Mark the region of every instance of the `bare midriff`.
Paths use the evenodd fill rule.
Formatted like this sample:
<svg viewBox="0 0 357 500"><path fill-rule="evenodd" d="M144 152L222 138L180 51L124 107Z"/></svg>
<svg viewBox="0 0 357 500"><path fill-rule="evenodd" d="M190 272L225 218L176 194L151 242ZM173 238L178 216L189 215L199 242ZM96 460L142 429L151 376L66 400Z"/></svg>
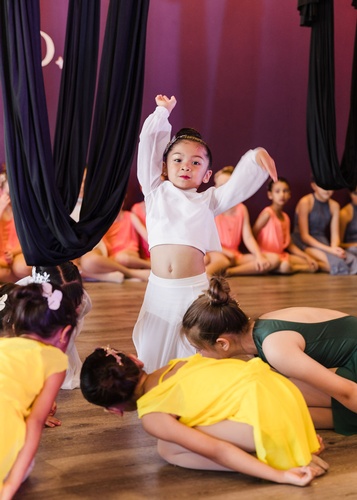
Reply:
<svg viewBox="0 0 357 500"><path fill-rule="evenodd" d="M150 252L151 260L151 269L154 275L167 279L177 279L186 278L199 275L205 272L204 255L201 251L194 247L183 245L176 245L168 244L166 245L159 245L152 248Z"/></svg>

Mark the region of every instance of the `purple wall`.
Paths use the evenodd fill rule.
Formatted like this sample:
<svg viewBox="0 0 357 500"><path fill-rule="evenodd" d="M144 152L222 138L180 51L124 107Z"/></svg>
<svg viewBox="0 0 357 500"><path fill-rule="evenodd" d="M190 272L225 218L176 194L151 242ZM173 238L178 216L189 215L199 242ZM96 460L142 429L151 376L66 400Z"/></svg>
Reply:
<svg viewBox="0 0 357 500"><path fill-rule="evenodd" d="M296 0L151 0L149 13L145 83L142 121L154 108L154 97L158 92L176 96L178 104L171 118L174 131L183 126L191 126L200 130L213 152L215 170L235 162L247 149L260 145L265 147L275 159L280 174L288 178L293 186L293 195L287 209L291 216L297 200L309 190L310 170L306 145L305 116L309 52L310 29L300 27ZM351 6L351 0L338 0L335 8L337 146L341 157L348 116L351 69L356 12ZM43 69L48 101L49 119L53 136L61 71L55 61L63 52L68 0L41 0L41 29L50 35L55 45L55 58ZM247 202L253 220L267 202L264 188ZM127 202L128 206L141 198L133 162ZM0 161L4 161L3 129L0 125ZM343 203L347 198L345 192L338 192L335 197ZM103 24L109 0L102 0Z"/></svg>

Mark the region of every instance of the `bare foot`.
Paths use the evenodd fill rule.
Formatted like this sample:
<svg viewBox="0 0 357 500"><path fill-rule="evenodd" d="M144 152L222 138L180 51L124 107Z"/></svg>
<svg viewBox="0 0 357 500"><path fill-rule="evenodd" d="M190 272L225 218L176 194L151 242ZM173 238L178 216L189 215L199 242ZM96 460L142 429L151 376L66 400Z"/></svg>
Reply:
<svg viewBox="0 0 357 500"><path fill-rule="evenodd" d="M127 277L129 278L133 278L138 279L141 281L148 281L149 276L151 271L148 269L132 269L128 270Z"/></svg>

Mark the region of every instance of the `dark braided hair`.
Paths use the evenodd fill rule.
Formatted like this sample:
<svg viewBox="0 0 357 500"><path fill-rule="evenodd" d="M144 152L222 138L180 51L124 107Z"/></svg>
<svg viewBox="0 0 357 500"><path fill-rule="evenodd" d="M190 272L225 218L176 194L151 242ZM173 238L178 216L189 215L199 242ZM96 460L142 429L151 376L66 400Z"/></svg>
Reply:
<svg viewBox="0 0 357 500"><path fill-rule="evenodd" d="M212 276L209 283L209 289L202 294L193 302L184 315L182 322L181 334L186 335L193 345L199 348L204 348L205 345L214 345L217 339L224 333L240 334L246 331L249 325L249 319L239 306L235 299L231 296L228 281L222 276Z"/></svg>
<svg viewBox="0 0 357 500"><path fill-rule="evenodd" d="M102 348L97 348L93 353L86 358L81 369L80 380L80 387L83 395L86 400L93 404L105 407L109 407L129 401L132 397L140 377L141 371L134 361L124 354L119 352L115 356L108 353L108 349ZM120 359L120 364L117 360Z"/></svg>

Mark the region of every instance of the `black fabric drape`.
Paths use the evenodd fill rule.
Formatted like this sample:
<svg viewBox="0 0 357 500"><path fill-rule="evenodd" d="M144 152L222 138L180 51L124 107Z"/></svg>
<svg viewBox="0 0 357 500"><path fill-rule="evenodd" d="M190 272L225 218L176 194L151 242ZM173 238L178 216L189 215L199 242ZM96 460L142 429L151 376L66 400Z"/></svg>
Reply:
<svg viewBox="0 0 357 500"><path fill-rule="evenodd" d="M355 44L351 94L351 102L348 127L343 157L340 165L338 159L336 144L335 88L334 45L334 21L333 0L325 0L318 3L318 14L312 25L310 52L309 77L307 105L307 127L308 149L312 171L317 184L326 189L337 189L347 187L352 187L357 184L357 89L356 85L357 71L357 38L355 38Z"/></svg>
<svg viewBox="0 0 357 500"><path fill-rule="evenodd" d="M128 167L131 163L138 138L138 129L142 103L146 31L145 28L149 4L148 0L131 2L123 1L111 1L107 18L106 36L104 40L97 94L84 196L80 219L86 222L87 226L95 225L98 217L108 217L113 221L117 214L125 195L130 172Z"/></svg>
<svg viewBox="0 0 357 500"><path fill-rule="evenodd" d="M311 26L314 20L316 20L318 11L318 6L319 0L298 0L298 9L300 13L300 26Z"/></svg>
<svg viewBox="0 0 357 500"><path fill-rule="evenodd" d="M97 71L100 19L100 0L70 0L68 8L68 17L64 55L64 64L62 74L57 116L53 155L54 159L56 185L59 190L67 211L71 213L77 200L86 163L91 125Z"/></svg>
<svg viewBox="0 0 357 500"><path fill-rule="evenodd" d="M149 0L137 0L131 3L124 0L112 0L109 9L99 84L95 120L91 139L92 144L81 220L77 224L68 216L84 166L83 161L86 138L81 138L78 148L71 144L71 139L61 137L70 119L74 119L75 136L80 131L80 113L85 104L74 99L79 87L74 86L68 93L70 103L66 99L66 82L62 86L61 103L57 113L66 110L66 117L57 121L59 128L56 138L56 179L60 181L61 194L56 185L41 64L40 25L39 0L1 0L0 5L0 71L4 109L6 160L13 208L17 231L26 261L30 265L54 265L80 256L94 247L113 222L124 199L130 166L137 140L142 97L146 27ZM87 46L81 37L91 38L90 25L95 30L96 23L93 18L79 34L71 35L67 27L66 57L74 70L75 58L79 67L83 67ZM67 21L72 24L74 30L82 30L83 26L78 17L78 11L74 6ZM65 194L65 178L68 173L70 182L73 170L75 180L69 196ZM89 6L93 0L83 0L82 11L92 12ZM79 45L70 46L69 39L80 40ZM89 120L87 116L84 136L88 134ZM69 69L64 71L65 80L70 73ZM77 56L71 57L71 50L77 51ZM92 89L85 87L89 97ZM68 169L67 174L61 172L62 168ZM72 161L72 154L78 159ZM110 55L110 61L104 61Z"/></svg>

